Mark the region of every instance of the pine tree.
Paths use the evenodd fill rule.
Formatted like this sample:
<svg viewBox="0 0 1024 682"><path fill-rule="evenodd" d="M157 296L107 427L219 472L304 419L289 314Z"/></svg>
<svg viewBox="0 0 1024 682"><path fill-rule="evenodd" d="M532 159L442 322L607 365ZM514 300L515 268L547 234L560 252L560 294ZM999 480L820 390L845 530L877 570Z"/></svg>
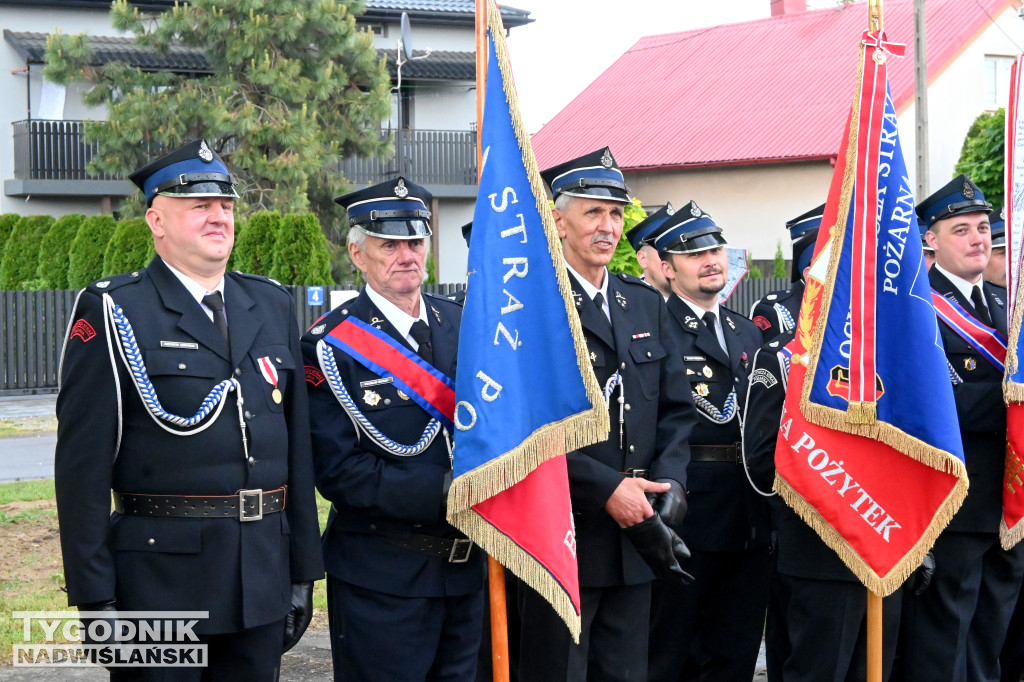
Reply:
<svg viewBox="0 0 1024 682"><path fill-rule="evenodd" d="M276 248L274 252L272 269L269 276L283 284L290 285L328 285L334 283L330 271L330 261L327 243L318 220L312 213L288 214L282 220Z"/></svg>
<svg viewBox="0 0 1024 682"><path fill-rule="evenodd" d="M38 268L40 245L47 231L54 222L52 216L40 215L22 217L15 225L6 243L0 263L0 289L11 290L19 289L23 290L39 288L36 273Z"/></svg>
<svg viewBox="0 0 1024 682"><path fill-rule="evenodd" d="M155 255L152 234L144 218L130 218L118 222L108 243L104 254L103 265L103 273L111 274L134 271L144 267Z"/></svg>
<svg viewBox="0 0 1024 682"><path fill-rule="evenodd" d="M103 269L104 253L116 226L116 222L112 215L94 215L83 221L71 245L69 261L68 280L69 288L78 289L107 274L118 274L116 273L105 273Z"/></svg>
<svg viewBox="0 0 1024 682"><path fill-rule="evenodd" d="M1001 108L993 112L984 112L978 116L972 124L965 138L959 159L955 167L955 172L965 174L981 189L985 199L997 207L1004 204L1005 128L1005 109Z"/></svg>
<svg viewBox="0 0 1024 682"><path fill-rule="evenodd" d="M237 230L232 258L232 268L243 272L269 276L273 265L273 258L277 244L282 220L281 214L276 211L259 211L250 216L242 230Z"/></svg>
<svg viewBox="0 0 1024 682"><path fill-rule="evenodd" d="M69 256L72 243L85 217L81 214L66 214L58 219L49 229L41 242L36 277L40 283L40 288L51 289L68 289L68 278Z"/></svg>
<svg viewBox="0 0 1024 682"><path fill-rule="evenodd" d="M336 196L346 189L346 182L336 168L337 161L350 155L371 156L385 152L387 145L377 130L390 108L390 80L384 60L378 58L369 30L357 30L355 19L364 7L356 0L190 0L152 18L123 0L114 0L110 13L115 29L133 35L139 48L165 53L172 45L200 49L213 72L208 76L146 71L117 62L99 68L89 67L91 50L87 36L50 35L46 55L46 79L60 83L83 81L90 86L85 103L106 108L109 121L87 125L87 138L98 143L100 152L93 161L92 170L127 175L158 154L203 136L224 159L239 185L241 215L260 209L291 211L317 210L325 221L335 222L337 215L322 196ZM141 214L138 194L121 211Z"/></svg>

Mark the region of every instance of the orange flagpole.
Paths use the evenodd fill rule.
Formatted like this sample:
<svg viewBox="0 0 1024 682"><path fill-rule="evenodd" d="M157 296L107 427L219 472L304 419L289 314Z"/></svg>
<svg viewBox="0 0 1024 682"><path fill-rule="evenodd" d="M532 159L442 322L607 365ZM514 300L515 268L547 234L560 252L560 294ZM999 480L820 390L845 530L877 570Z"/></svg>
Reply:
<svg viewBox="0 0 1024 682"><path fill-rule="evenodd" d="M510 682L508 647L507 609L504 568L495 558L488 556L489 613L490 617L492 664L492 679L496 682ZM481 142L486 86L487 56L487 0L475 0L476 56L476 122L478 182L482 168L482 146Z"/></svg>

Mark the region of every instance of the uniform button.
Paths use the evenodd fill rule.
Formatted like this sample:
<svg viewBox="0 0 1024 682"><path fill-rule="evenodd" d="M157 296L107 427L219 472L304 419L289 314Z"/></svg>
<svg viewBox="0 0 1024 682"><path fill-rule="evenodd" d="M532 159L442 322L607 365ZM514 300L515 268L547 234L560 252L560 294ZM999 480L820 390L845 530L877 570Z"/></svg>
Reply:
<svg viewBox="0 0 1024 682"><path fill-rule="evenodd" d="M248 410L244 412L244 416L246 420L250 420L254 417L253 413Z"/></svg>
<svg viewBox="0 0 1024 682"><path fill-rule="evenodd" d="M388 398L387 397L384 401L385 406L386 405L390 405L391 404L391 400Z"/></svg>
<svg viewBox="0 0 1024 682"><path fill-rule="evenodd" d="M253 458L255 457L249 457L248 461L248 465L249 463L250 467L254 467L256 462L257 461Z"/></svg>
<svg viewBox="0 0 1024 682"><path fill-rule="evenodd" d="M187 365L184 363L180 363L179 362L178 367L179 370L183 370L187 369Z"/></svg>
<svg viewBox="0 0 1024 682"><path fill-rule="evenodd" d="M620 369L625 370L626 368L626 363L622 362L620 366Z"/></svg>
<svg viewBox="0 0 1024 682"><path fill-rule="evenodd" d="M281 358L277 357L275 359L278 364L280 364L282 362Z"/></svg>
<svg viewBox="0 0 1024 682"><path fill-rule="evenodd" d="M650 358L651 356L652 358L652 354L649 350L646 354L646 357Z"/></svg>
<svg viewBox="0 0 1024 682"><path fill-rule="evenodd" d="M376 524L371 523L369 527L371 531L376 531L377 527L376 528Z"/></svg>
<svg viewBox="0 0 1024 682"><path fill-rule="evenodd" d="M156 542L154 538L149 538L147 541L147 545L151 546L155 545Z"/></svg>
<svg viewBox="0 0 1024 682"><path fill-rule="evenodd" d="M629 447L629 451L630 453L634 453L635 451L635 447L634 445L630 445Z"/></svg>
<svg viewBox="0 0 1024 682"><path fill-rule="evenodd" d="M239 368L236 368L234 371L235 376L241 376L242 372L242 370L239 366Z"/></svg>
<svg viewBox="0 0 1024 682"><path fill-rule="evenodd" d="M627 413L628 412L631 410L631 405L627 403L627 404L624 405L624 409Z"/></svg>

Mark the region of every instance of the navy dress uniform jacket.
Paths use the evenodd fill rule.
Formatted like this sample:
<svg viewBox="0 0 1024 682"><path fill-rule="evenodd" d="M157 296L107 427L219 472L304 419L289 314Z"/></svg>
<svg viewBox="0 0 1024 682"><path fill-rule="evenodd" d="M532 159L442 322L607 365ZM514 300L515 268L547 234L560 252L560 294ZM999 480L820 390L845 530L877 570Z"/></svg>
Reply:
<svg viewBox="0 0 1024 682"><path fill-rule="evenodd" d="M609 409L611 429L608 440L566 454L576 533L580 585L584 587L604 587L641 584L652 580L654 575L604 507L628 469L645 469L650 480L669 478L686 486L686 467L689 460L688 439L696 417L676 344L677 338L659 292L633 276L607 273L611 326L601 310L590 300L573 275L569 274L575 302L596 378L602 387L617 370L621 373L624 391L622 448L620 442L619 388L613 392Z"/></svg>
<svg viewBox="0 0 1024 682"><path fill-rule="evenodd" d="M688 511L679 534L691 549L714 551L733 551L766 546L770 543L769 515L767 502L751 489L741 463L691 460L687 472L687 491ZM667 306L680 331L679 353L692 389L699 393L706 391L705 400L721 411L730 392L736 390L737 414L741 415L745 404L750 361L761 344L760 332L749 319L720 307L722 329L728 350L727 357L716 336L677 294L669 298ZM741 443L740 416L724 424L714 423L698 410L698 417L690 438L691 445L732 445Z"/></svg>
<svg viewBox="0 0 1024 682"><path fill-rule="evenodd" d="M1005 463L1006 425L1006 407L1002 398L1002 374L947 325L939 320L939 327L948 362L963 382L954 386L953 391L963 443L966 467L971 487L965 501L948 526L949 531L998 533L1002 510L1002 486ZM994 328L1007 338L1007 320L1005 290L985 281L983 288ZM971 315L974 307L942 272L933 267L929 273L930 284L937 292L955 301Z"/></svg>
<svg viewBox="0 0 1024 682"><path fill-rule="evenodd" d="M466 595L483 589L484 553L475 547L465 564L389 544L384 538L409 538L412 532L441 537L465 537L444 520L444 480L452 465L444 434L440 432L424 452L414 456L394 455L356 429L323 376L316 346L323 337L349 316L371 324L413 350L373 303L364 289L357 298L323 317L301 338L306 371L317 488L334 507L322 540L328 574L356 586L402 597L437 597ZM397 388L329 344L344 386L366 418L386 436L400 444L414 444L419 440L432 417L417 404L399 395ZM462 307L445 298L425 294L435 368L454 381Z"/></svg>
<svg viewBox="0 0 1024 682"><path fill-rule="evenodd" d="M55 467L57 501L69 601L72 606L116 600L118 609L210 611L194 630L203 634L232 632L284 619L290 608L291 584L323 577L313 483L306 394L296 374L302 366L294 306L289 293L264 278L227 272L224 289L230 337L230 348L207 314L158 256L145 269L88 285L79 295L64 352L57 409L59 423ZM109 294L131 324L156 395L166 412L190 418L216 384L232 376L240 383L248 442L248 461L244 452L235 392L229 392L219 417L206 416L207 429L186 438L161 429L142 401L120 356L116 332L106 332L102 295ZM257 521L241 522L236 518L154 518L111 514L111 492L177 495L232 495L243 489L274 490L287 484L286 509ZM276 369L283 399L279 404L257 364L258 358L269 358Z"/></svg>
<svg viewBox="0 0 1024 682"><path fill-rule="evenodd" d="M768 342L780 335L794 330L796 321L799 317L799 311L805 287L804 281L798 281L789 289L770 292L763 297L752 306L750 312L750 318L761 331L763 341ZM789 319L779 310L783 309L788 313Z"/></svg>

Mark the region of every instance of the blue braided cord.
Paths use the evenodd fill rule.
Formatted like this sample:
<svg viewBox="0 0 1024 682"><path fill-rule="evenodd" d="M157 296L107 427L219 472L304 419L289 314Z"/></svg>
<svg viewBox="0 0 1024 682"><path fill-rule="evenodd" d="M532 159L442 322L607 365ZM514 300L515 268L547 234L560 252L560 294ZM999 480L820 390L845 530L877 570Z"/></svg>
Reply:
<svg viewBox="0 0 1024 682"><path fill-rule="evenodd" d="M783 331L789 331L795 329L796 325L794 320L787 308L778 303L777 302L774 306L780 318L786 327Z"/></svg>
<svg viewBox="0 0 1024 682"><path fill-rule="evenodd" d="M779 353L782 362L785 370L786 375L788 376L791 366L791 355L787 353Z"/></svg>
<svg viewBox="0 0 1024 682"><path fill-rule="evenodd" d="M227 392L235 389L236 380L232 379L225 380L216 385L202 402L198 411L191 417L183 417L169 413L162 407L148 374L131 325L119 305L114 304L112 310L113 320L117 328L128 367L133 376L143 401L150 413L159 418L177 426L186 427L193 427L207 417L214 408L225 399Z"/></svg>
<svg viewBox="0 0 1024 682"><path fill-rule="evenodd" d="M433 441L441 427L439 420L432 418L418 442L412 445L403 445L392 440L379 431L361 411L345 387L336 364L333 351L322 339L317 345L320 363L328 382L338 401L355 423L371 438L387 451L398 456L413 456L421 454Z"/></svg>
<svg viewBox="0 0 1024 682"><path fill-rule="evenodd" d="M709 401L695 392L692 393L694 401L699 410L713 422L723 424L728 422L736 415L737 409L737 397L734 389L729 395L726 400L722 412Z"/></svg>
<svg viewBox="0 0 1024 682"><path fill-rule="evenodd" d="M613 375L611 375L604 386L603 393L606 403L610 400L611 395L615 389L621 382L621 376L617 370Z"/></svg>
<svg viewBox="0 0 1024 682"><path fill-rule="evenodd" d="M951 381L953 385L958 385L964 383L963 379L957 373L951 363L947 359L947 363Z"/></svg>

